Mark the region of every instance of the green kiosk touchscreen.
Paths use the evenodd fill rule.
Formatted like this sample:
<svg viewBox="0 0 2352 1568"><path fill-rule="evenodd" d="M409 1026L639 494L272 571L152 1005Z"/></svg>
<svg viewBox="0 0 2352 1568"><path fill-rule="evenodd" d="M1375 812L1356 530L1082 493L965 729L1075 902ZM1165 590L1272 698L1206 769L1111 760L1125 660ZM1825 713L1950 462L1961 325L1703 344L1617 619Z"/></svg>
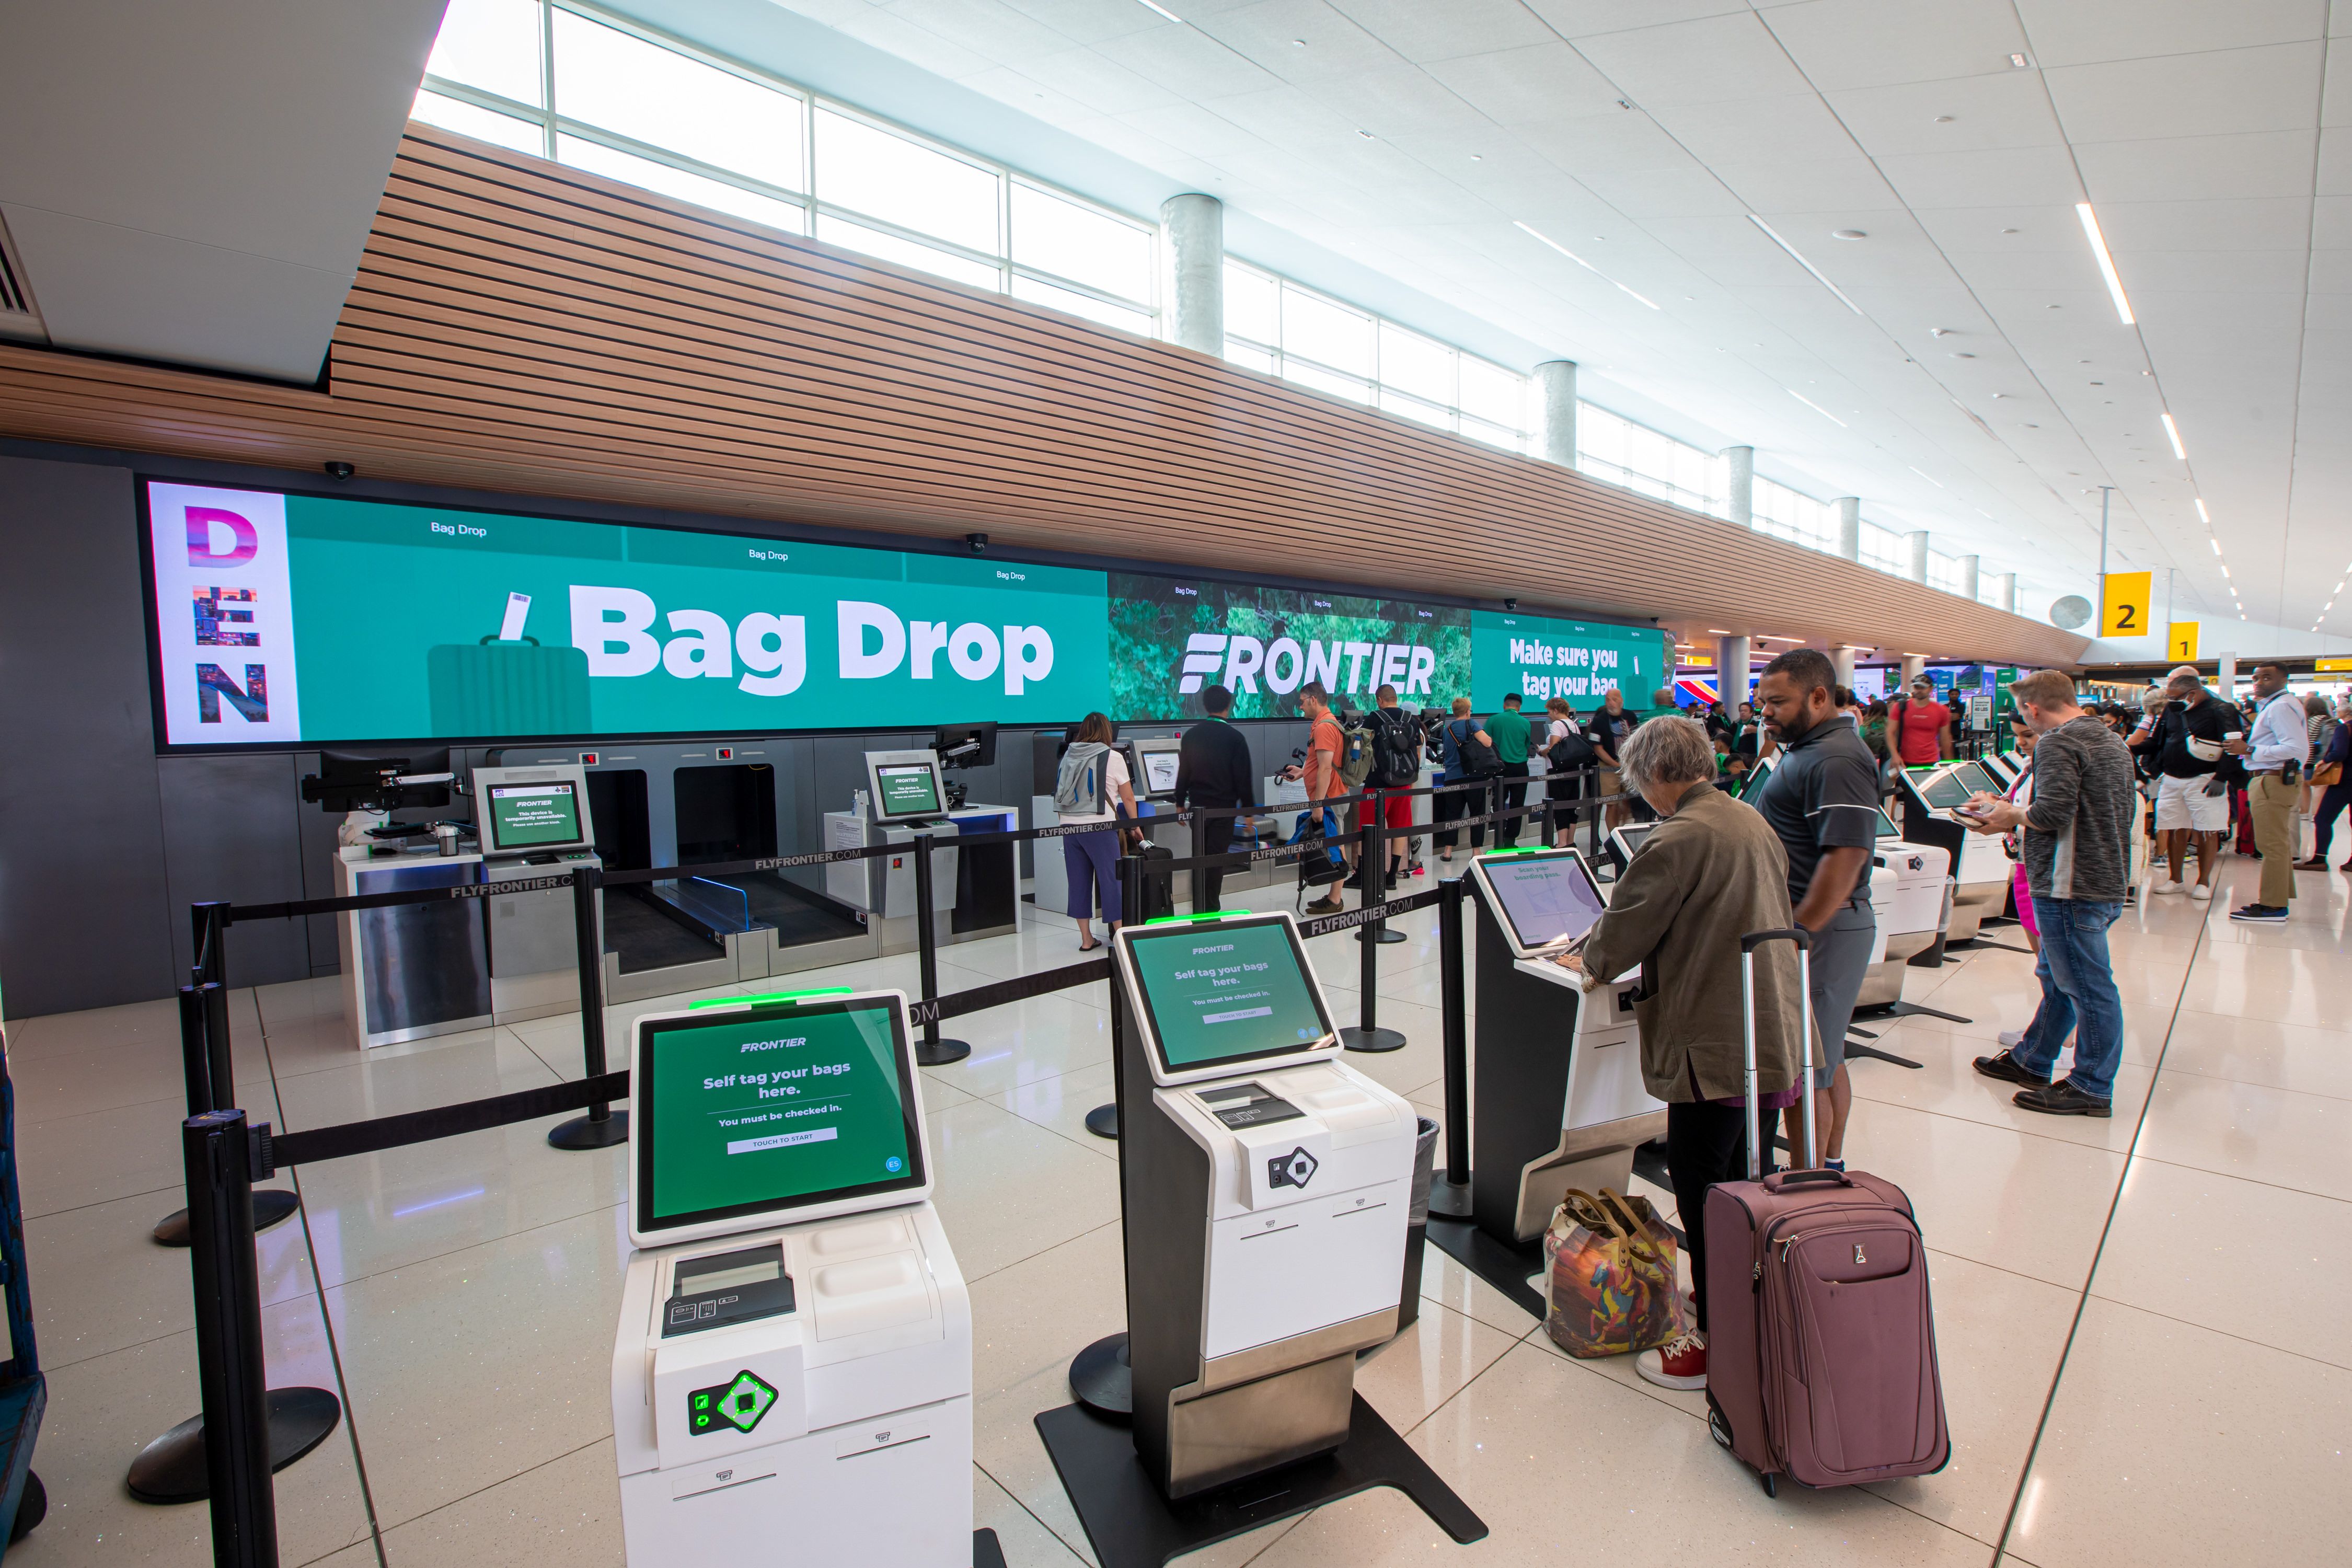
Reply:
<svg viewBox="0 0 2352 1568"><path fill-rule="evenodd" d="M882 764L874 770L879 793L877 804L878 816L887 819L939 815L941 810L937 785L937 774L932 763L913 764Z"/></svg>
<svg viewBox="0 0 2352 1568"><path fill-rule="evenodd" d="M1930 807L1937 810L1951 810L1966 804L1977 791L1970 780L1958 769L1930 781L1927 788L1921 792L1922 797Z"/></svg>
<svg viewBox="0 0 2352 1568"><path fill-rule="evenodd" d="M507 851L579 843L583 837L579 803L574 785L570 781L525 784L494 784L487 792L492 850Z"/></svg>
<svg viewBox="0 0 2352 1568"><path fill-rule="evenodd" d="M1307 960L1287 921L1262 918L1243 921L1183 921L1150 926L1124 941L1153 1046L1166 1074L1188 1073L1207 1067L1313 1048L1335 1033L1305 972Z"/></svg>
<svg viewBox="0 0 2352 1568"><path fill-rule="evenodd" d="M644 1082L636 1086L635 1149L638 1229L652 1232L771 1211L781 1213L876 1191L920 1186L924 1182L910 1054L901 1038L900 1010L892 997L773 1005L645 1022L639 1050Z"/></svg>

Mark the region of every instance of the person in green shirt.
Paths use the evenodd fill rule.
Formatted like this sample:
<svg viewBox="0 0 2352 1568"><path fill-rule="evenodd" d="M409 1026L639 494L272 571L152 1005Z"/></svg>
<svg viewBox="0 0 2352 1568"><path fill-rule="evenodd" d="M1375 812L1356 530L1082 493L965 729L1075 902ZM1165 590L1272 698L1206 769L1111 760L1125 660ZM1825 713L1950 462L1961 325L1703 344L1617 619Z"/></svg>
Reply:
<svg viewBox="0 0 2352 1568"><path fill-rule="evenodd" d="M1502 710L1488 717L1484 724L1502 769L1497 778L1497 811L1523 807L1528 795L1529 726L1520 710L1521 696L1515 691L1506 696ZM1496 825L1496 841L1500 847L1517 845L1523 818L1513 818Z"/></svg>

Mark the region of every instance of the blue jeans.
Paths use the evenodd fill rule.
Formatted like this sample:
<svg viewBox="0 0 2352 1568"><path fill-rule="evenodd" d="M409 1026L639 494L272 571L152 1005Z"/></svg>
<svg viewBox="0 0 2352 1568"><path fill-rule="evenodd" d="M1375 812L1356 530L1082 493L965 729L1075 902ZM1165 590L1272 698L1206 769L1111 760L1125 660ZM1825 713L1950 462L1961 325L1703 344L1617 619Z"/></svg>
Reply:
<svg viewBox="0 0 2352 1568"><path fill-rule="evenodd" d="M2035 898L2034 907L2041 931L2041 951L2035 971L2042 987L2042 1000L2021 1043L2012 1050L2013 1058L2037 1075L2049 1076L2070 1031L2075 1035L2074 1065L2069 1079L2081 1092L2100 1100L2110 1100L2121 1051L2122 1016L2119 994L2113 979L2106 933L2120 913L2120 903Z"/></svg>

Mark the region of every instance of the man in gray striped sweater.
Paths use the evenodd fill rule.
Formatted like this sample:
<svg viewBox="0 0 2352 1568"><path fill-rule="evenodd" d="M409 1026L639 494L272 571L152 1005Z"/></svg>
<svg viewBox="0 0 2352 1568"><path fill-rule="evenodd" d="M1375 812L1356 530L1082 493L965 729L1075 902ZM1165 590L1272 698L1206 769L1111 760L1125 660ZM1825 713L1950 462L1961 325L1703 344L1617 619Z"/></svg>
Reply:
<svg viewBox="0 0 2352 1568"><path fill-rule="evenodd" d="M2137 805L2129 751L2114 731L2079 708L2072 679L2058 670L2040 670L2017 681L2011 689L2028 727L2036 732L2032 804L2022 808L1995 795L1979 794L1966 808L1978 832L2000 833L2021 829L2023 855L2042 941L2036 973L2043 992L2038 1012L2015 1047L1974 1061L1978 1073L2021 1085L2013 1103L2042 1113L2109 1117L2122 1041L2122 1013L2105 936L2125 900L2132 818ZM2075 1034L2074 1069L2063 1082L2050 1079L2069 1032Z"/></svg>

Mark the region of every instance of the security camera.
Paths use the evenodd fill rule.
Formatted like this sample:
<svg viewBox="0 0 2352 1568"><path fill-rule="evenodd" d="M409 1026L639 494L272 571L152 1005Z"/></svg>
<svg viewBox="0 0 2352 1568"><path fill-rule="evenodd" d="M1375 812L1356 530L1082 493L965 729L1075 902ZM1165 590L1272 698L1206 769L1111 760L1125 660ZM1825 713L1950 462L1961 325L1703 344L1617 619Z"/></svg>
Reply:
<svg viewBox="0 0 2352 1568"><path fill-rule="evenodd" d="M981 553L985 552L989 543L989 536L984 532L971 532L965 535L965 542L972 553Z"/></svg>
<svg viewBox="0 0 2352 1568"><path fill-rule="evenodd" d="M1515 612L1518 609L1518 600L1514 597L1506 597L1503 601L1505 611Z"/></svg>
<svg viewBox="0 0 2352 1568"><path fill-rule="evenodd" d="M339 480L347 479L355 474L355 466L347 461L331 460L322 464L324 471L331 477Z"/></svg>

